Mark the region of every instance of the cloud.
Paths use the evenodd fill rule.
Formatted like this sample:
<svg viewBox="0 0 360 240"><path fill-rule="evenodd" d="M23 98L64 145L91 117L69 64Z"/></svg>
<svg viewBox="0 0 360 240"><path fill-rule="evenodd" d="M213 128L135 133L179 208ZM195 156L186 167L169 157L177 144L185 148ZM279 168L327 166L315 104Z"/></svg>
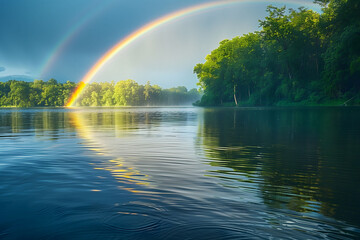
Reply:
<svg viewBox="0 0 360 240"><path fill-rule="evenodd" d="M6 68L4 67L0 67L0 72L2 72L6 70Z"/></svg>

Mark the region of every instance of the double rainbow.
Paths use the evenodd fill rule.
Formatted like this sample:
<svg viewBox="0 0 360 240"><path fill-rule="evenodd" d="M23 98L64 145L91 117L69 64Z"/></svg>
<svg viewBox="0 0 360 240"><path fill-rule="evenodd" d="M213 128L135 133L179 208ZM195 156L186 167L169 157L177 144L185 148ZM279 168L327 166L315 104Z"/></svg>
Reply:
<svg viewBox="0 0 360 240"><path fill-rule="evenodd" d="M194 13L205 10L229 5L234 4L248 2L265 2L267 1L247 0L222 0L224 1L219 1L200 4L176 11L159 18L145 25L132 33L121 40L103 55L92 67L82 79L80 83L74 91L68 101L65 107L72 107L81 94L87 83L89 83L99 70L120 51L126 47L135 40L139 38L150 31L164 24L169 22ZM307 2L303 1L290 0L286 3L299 4L308 4ZM284 3L284 0L273 0L268 3Z"/></svg>
<svg viewBox="0 0 360 240"><path fill-rule="evenodd" d="M43 64L40 68L40 79L44 78L51 70L55 64L58 59L68 46L85 27L91 24L92 20L93 20L98 16L102 14L111 7L112 7L115 1L111 1L101 5L101 8L93 4L90 5L80 13L76 20L72 20L75 22L60 39L57 43L53 49L48 55Z"/></svg>

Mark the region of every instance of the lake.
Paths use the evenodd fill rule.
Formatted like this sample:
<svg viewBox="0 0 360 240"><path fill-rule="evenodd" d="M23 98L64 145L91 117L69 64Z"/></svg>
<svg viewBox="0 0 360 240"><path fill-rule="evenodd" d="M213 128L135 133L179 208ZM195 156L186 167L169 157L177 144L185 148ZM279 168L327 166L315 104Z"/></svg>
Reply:
<svg viewBox="0 0 360 240"><path fill-rule="evenodd" d="M353 107L263 108L195 108L191 107L163 108L149 108L0 109L0 239L280 239L349 239L360 238L360 108Z"/></svg>

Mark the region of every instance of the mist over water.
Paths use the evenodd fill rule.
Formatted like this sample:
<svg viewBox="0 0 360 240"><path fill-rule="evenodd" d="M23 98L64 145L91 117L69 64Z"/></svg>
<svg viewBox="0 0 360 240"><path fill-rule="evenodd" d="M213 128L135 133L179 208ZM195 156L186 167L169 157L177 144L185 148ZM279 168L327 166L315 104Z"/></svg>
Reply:
<svg viewBox="0 0 360 240"><path fill-rule="evenodd" d="M155 108L142 108L16 109L0 109L0 239L210 239L352 239L360 237L360 191L359 187L360 181L360 108Z"/></svg>

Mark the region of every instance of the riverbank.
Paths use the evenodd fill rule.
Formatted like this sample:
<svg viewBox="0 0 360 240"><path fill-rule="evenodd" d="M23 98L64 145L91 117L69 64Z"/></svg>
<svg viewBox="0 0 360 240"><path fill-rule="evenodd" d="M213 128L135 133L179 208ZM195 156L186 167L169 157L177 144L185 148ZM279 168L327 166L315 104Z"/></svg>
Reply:
<svg viewBox="0 0 360 240"><path fill-rule="evenodd" d="M279 101L273 104L269 105L267 105L255 104L250 101L239 102L237 106L234 102L228 102L218 105L209 105L203 104L199 101L195 103L193 103L193 106L204 107L236 107L303 107L310 106L318 107L325 106L323 107L340 106L360 106L360 99L356 98L358 99L351 99L349 102L349 99L345 99L329 100L321 102L320 102L303 101L299 102Z"/></svg>

